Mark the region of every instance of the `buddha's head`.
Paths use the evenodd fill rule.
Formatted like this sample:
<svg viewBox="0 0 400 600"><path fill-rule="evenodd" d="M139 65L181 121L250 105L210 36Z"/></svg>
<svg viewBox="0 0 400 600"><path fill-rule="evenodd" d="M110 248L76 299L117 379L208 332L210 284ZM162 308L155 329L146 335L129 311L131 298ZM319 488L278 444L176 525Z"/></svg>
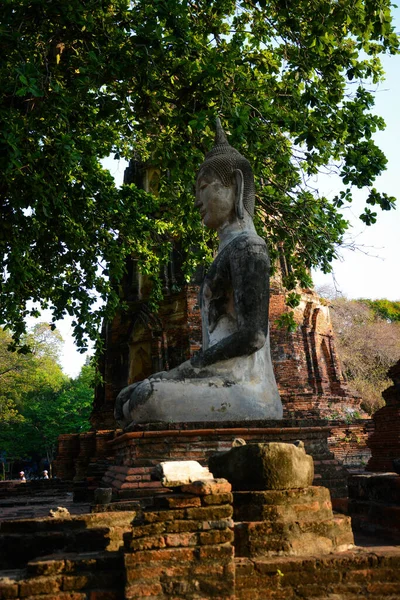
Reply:
<svg viewBox="0 0 400 600"><path fill-rule="evenodd" d="M223 225L237 221L244 223L250 219L252 221L254 214L255 191L253 174L249 162L236 150L230 146L222 129L219 119L217 119L216 135L213 149L206 155L205 159L198 172L196 184L196 200L195 204L199 210L205 225L210 228L219 230Z"/></svg>

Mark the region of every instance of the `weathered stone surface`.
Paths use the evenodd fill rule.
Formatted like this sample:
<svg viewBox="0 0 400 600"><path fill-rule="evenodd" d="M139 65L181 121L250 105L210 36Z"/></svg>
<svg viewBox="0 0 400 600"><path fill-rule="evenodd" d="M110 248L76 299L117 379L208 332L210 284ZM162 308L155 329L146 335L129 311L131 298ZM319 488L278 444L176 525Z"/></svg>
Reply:
<svg viewBox="0 0 400 600"><path fill-rule="evenodd" d="M168 487L178 487L183 486L198 480L213 480L213 476L207 467L203 467L196 461L166 461L157 465L154 471L154 476L157 476L161 481L163 486Z"/></svg>
<svg viewBox="0 0 400 600"><path fill-rule="evenodd" d="M63 519L67 518L71 515L70 514L68 509L64 507L58 507L55 509L51 509L49 512L49 516L55 519Z"/></svg>
<svg viewBox="0 0 400 600"><path fill-rule="evenodd" d="M202 479L203 480L197 480L192 483L185 485L181 487L181 491L185 493L189 493L203 496L208 495L216 495L230 493L232 488L231 484L225 479L210 479L206 480Z"/></svg>
<svg viewBox="0 0 400 600"><path fill-rule="evenodd" d="M338 517L320 520L316 519L295 520L290 517L281 517L260 521L235 523L235 550L236 556L262 556L291 555L305 556L319 554L323 555L335 551L346 551L354 546L354 540L349 517Z"/></svg>
<svg viewBox="0 0 400 600"><path fill-rule="evenodd" d="M332 505L329 490L321 486L312 486L307 488L286 490L254 491L234 491L234 521L246 521L279 520L292 521L301 520L306 521L333 519Z"/></svg>
<svg viewBox="0 0 400 600"><path fill-rule="evenodd" d="M231 483L234 490L275 490L307 487L311 485L314 477L313 457L307 455L301 441L297 447L293 444L288 444L271 442L266 444L251 444L233 448L229 452L213 455L209 460L209 467L215 477L224 477Z"/></svg>

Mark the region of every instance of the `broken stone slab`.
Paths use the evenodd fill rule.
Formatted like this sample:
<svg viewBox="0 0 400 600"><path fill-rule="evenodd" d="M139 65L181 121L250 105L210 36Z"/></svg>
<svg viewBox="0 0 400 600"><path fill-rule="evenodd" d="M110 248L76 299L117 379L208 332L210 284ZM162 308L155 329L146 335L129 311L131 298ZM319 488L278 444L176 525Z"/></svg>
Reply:
<svg viewBox="0 0 400 600"><path fill-rule="evenodd" d="M213 480L207 479L206 480L202 479L203 480L197 480L181 487L181 492L188 493L200 496L206 495L210 495L223 494L230 493L232 488L231 484L225 479L217 479Z"/></svg>
<svg viewBox="0 0 400 600"><path fill-rule="evenodd" d="M209 460L209 467L215 478L226 478L232 485L233 490L237 491L258 490L279 490L304 488L312 485L314 474L314 466L312 457L306 454L303 442L298 442L294 444L276 442L253 444L235 447L227 452L213 455Z"/></svg>
<svg viewBox="0 0 400 600"><path fill-rule="evenodd" d="M49 512L49 517L51 517L55 519L63 519L72 517L68 509L64 507L58 507L55 509L51 509Z"/></svg>
<svg viewBox="0 0 400 600"><path fill-rule="evenodd" d="M214 478L212 474L207 467L203 467L196 461L167 461L159 463L155 468L154 476L159 479L164 487L180 487L191 483L198 480L213 480Z"/></svg>

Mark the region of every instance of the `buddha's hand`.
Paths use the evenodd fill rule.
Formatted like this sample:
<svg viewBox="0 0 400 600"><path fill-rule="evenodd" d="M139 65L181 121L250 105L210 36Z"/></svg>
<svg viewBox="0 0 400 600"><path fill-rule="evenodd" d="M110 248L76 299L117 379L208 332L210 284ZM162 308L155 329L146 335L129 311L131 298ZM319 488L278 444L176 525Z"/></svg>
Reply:
<svg viewBox="0 0 400 600"><path fill-rule="evenodd" d="M190 360L191 366L195 368L201 368L207 365L205 365L205 364L203 352L201 349L194 354Z"/></svg>

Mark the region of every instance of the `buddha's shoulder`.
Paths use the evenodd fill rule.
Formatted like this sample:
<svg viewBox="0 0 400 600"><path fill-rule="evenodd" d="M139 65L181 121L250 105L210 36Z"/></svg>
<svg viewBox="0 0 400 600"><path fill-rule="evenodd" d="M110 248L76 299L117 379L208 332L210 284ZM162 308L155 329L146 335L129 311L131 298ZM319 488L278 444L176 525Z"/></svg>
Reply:
<svg viewBox="0 0 400 600"><path fill-rule="evenodd" d="M259 236L254 232L244 232L239 235L232 241L230 245L230 249L232 253L241 253L245 252L251 254L267 254L267 247L265 241Z"/></svg>

